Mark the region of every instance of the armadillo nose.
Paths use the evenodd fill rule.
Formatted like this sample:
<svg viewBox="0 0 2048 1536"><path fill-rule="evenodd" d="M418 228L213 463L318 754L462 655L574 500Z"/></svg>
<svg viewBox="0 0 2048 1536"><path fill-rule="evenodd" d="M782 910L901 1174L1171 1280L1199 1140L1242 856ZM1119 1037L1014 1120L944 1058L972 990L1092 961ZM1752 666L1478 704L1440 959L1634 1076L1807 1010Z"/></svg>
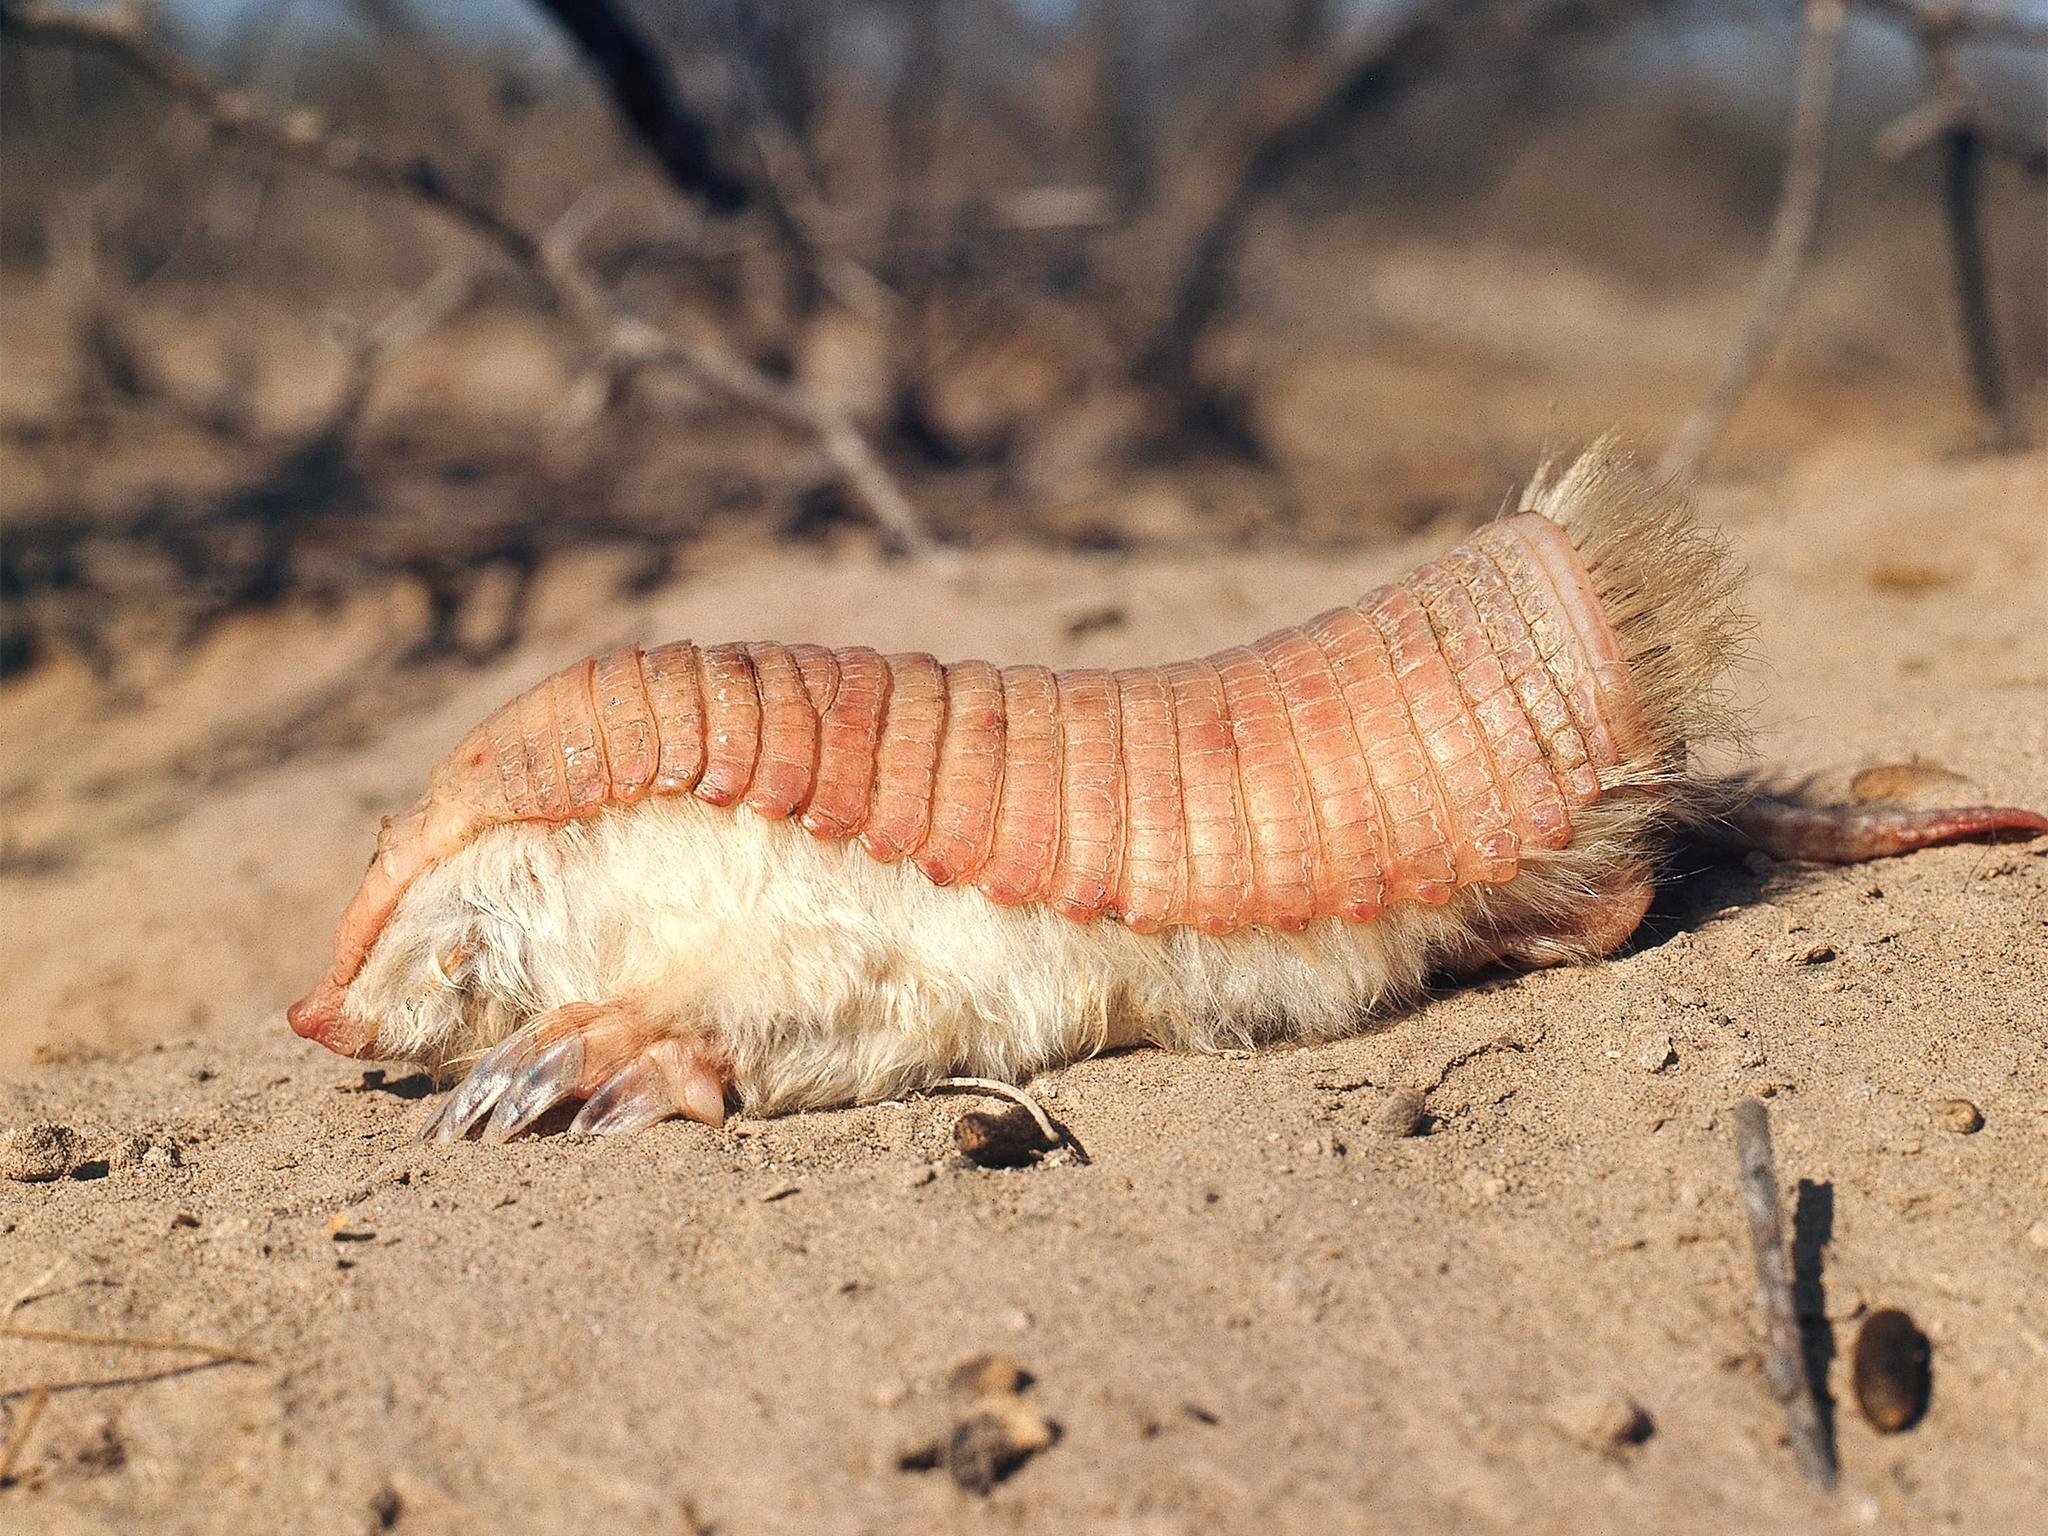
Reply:
<svg viewBox="0 0 2048 1536"><path fill-rule="evenodd" d="M324 978L317 988L287 1008L287 1021L295 1033L344 1056L357 1057L367 1055L375 1043L375 1029L363 1030L345 1018L341 1005L343 992L330 978Z"/></svg>

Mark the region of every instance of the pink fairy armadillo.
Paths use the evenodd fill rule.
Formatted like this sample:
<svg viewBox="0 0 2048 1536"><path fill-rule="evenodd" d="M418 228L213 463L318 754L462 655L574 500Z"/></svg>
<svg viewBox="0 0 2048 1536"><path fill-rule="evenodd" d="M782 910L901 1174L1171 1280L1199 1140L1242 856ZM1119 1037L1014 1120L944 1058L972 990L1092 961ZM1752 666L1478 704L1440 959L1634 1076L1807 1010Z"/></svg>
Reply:
<svg viewBox="0 0 2048 1536"><path fill-rule="evenodd" d="M340 922L332 971L289 1015L295 1030L346 1054L472 1066L432 1127L439 1137L515 1135L560 1102L583 1099L572 1130L626 1131L675 1114L720 1124L730 1101L757 1113L891 1096L956 1071L1011 1077L1110 1046L1147 1041L1189 1048L1343 1034L1438 973L1598 957L1626 941L1649 906L1655 860L1673 830L1727 808L1693 767L1692 749L1735 724L1718 711L1716 681L1734 649L1733 576L1682 506L1604 447L1532 487L1527 508L1359 602L1199 661L1111 672L1014 667L779 644L671 645L586 659L537 685L465 737L411 813L387 821L364 882ZM1794 857L1857 859L1979 834L2048 832L2048 818L2009 809L1843 815L1758 806L1746 831L1758 844Z"/></svg>

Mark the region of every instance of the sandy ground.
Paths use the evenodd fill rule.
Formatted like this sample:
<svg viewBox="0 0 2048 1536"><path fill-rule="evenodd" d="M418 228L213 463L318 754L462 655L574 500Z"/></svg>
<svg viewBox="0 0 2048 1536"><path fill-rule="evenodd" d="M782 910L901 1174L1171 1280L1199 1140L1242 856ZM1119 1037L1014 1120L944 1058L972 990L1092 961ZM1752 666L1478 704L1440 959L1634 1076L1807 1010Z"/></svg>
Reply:
<svg viewBox="0 0 2048 1536"><path fill-rule="evenodd" d="M1138 1051L1053 1072L1034 1085L1093 1160L990 1173L948 1155L959 1099L932 1098L711 1130L675 1124L620 1143L424 1147L414 1138L435 1103L422 1079L374 1077L287 1034L278 1009L315 975L379 813L403 803L458 731L540 671L612 640L760 635L1098 664L1214 646L1346 597L1456 534L1448 520L1362 558L1120 559L996 552L957 576L847 558L701 556L676 588L619 604L594 564L567 564L546 584L527 645L487 672L417 672L377 699L353 686L398 617L380 605L239 624L123 703L48 668L0 696L0 784L8 810L0 980L0 1128L51 1121L73 1132L68 1177L0 1184L0 1304L9 1326L210 1341L249 1358L181 1371L189 1356L0 1337L0 1441L21 1424L33 1383L122 1378L52 1396L0 1498L7 1531L1020 1531L2038 1529L2048 1474L2048 846L1941 849L1865 868L1705 867L1673 884L1634 949L1607 964L1468 986L1340 1044L1212 1060ZM1754 569L1762 761L1836 789L1858 767L1920 759L1966 778L1962 796L2048 803L2048 457L1942 462L1918 444L1844 440L1703 496ZM1800 1483L1761 1374L1748 1251L1734 1197L1730 1105L1752 1093L1771 1099L1814 1349L1829 1356L1844 1485L1825 1499ZM1061 1438L984 1498L896 1464L900 1449L952 1422L948 1367L988 1349L1016 1357ZM1880 1438L1848 1402L1846 1358L1861 1314L1905 1306L1934 1340L1933 1406L1917 1429ZM1598 1446L1573 1426L1587 1396L1632 1399L1654 1426L1640 1446ZM1429 1134L1393 1140L1371 1126L1388 1092L1426 1090ZM1943 1129L1936 1106L1960 1097L1982 1109L1975 1135Z"/></svg>

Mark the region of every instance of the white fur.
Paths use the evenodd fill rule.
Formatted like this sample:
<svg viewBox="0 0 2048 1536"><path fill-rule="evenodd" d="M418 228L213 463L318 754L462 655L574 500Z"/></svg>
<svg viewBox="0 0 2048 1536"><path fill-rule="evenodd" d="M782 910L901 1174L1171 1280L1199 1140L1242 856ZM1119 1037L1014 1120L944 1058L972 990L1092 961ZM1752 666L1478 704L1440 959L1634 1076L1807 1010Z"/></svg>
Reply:
<svg viewBox="0 0 2048 1536"><path fill-rule="evenodd" d="M1217 938L1186 927L1140 936L1111 920L1079 924L1038 906L1002 908L971 888L937 888L908 863L880 865L852 842L821 842L792 824L676 798L611 809L585 824L500 826L422 876L406 895L345 1000L349 1015L379 1025L378 1055L445 1064L475 1055L533 1016L566 1003L623 1000L656 1026L709 1039L728 1062L742 1106L759 1113L890 1097L954 1071L1018 1079L1043 1066L1137 1041L1204 1050L1284 1037L1325 1038L1356 1030L1368 1015L1413 996L1431 968L1480 962L1515 934L1548 931L1587 902L1616 866L1593 849L1634 850L1645 801L1625 793L1590 808L1573 850L1535 857L1509 885L1467 888L1441 909L1404 904L1363 925L1325 918L1298 934L1251 928Z"/></svg>

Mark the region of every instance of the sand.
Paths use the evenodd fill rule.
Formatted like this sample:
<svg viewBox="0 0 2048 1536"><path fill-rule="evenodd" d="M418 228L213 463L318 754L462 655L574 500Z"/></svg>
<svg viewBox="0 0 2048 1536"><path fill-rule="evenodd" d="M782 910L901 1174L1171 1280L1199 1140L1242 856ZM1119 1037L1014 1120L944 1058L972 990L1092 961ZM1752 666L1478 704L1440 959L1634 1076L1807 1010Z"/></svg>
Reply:
<svg viewBox="0 0 2048 1536"><path fill-rule="evenodd" d="M1210 1059L1138 1050L1044 1075L1033 1086L1089 1155L998 1173L951 1156L952 1096L587 1143L421 1146L430 1085L332 1057L286 1032L279 1010L315 976L379 814L412 799L427 765L487 707L561 661L613 641L759 635L1106 664L1225 644L1352 594L1457 535L1449 517L1366 554L1108 558L1002 549L947 575L858 555L706 550L662 593L614 602L602 563L566 560L546 580L526 643L487 670L404 673L382 700L350 689L396 623L398 599L230 625L123 703L50 666L0 695L0 775L10 816L0 924L0 1128L57 1124L54 1180L0 1183L0 1308L7 1326L208 1342L242 1360L0 1337L0 1439L21 1426L34 1382L121 1381L52 1395L0 1496L7 1531L1227 1532L2039 1529L2048 1468L2048 845L1948 848L1854 869L1698 864L1668 889L1634 947L1607 963L1464 986L1339 1044ZM1754 570L1760 763L1829 792L1869 765L1921 760L1966 780L1947 793L2048 806L2048 456L1959 460L1868 436L1841 438L1705 489L1703 505ZM1771 1104L1812 1349L1826 1364L1843 1473L1833 1498L1802 1485L1762 1376L1750 1257L1734 1193L1731 1106L1751 1095ZM984 1496L897 1461L960 1414L948 1369L984 1350L1013 1356L1059 1438ZM1933 1397L1923 1423L1880 1437L1849 1400L1847 1358L1864 1314L1904 1306L1933 1340ZM1388 1137L1373 1121L1397 1090L1426 1094L1425 1135ZM1950 1099L1978 1106L1982 1129L1960 1133ZM1634 1405L1640 1444L1605 1435Z"/></svg>

